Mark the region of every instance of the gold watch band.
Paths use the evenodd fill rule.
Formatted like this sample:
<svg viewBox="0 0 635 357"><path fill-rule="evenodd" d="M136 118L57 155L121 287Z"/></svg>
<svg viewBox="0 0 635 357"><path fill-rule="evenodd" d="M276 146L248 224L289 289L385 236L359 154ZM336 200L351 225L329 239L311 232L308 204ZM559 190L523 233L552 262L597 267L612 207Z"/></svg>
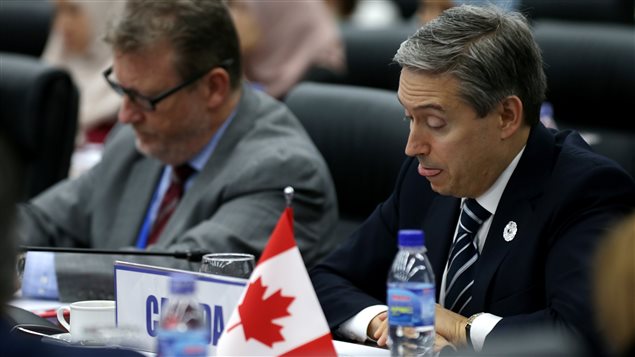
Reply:
<svg viewBox="0 0 635 357"><path fill-rule="evenodd" d="M472 342L471 339L471 327L473 322L476 318L482 314L482 312L471 315L469 318L468 317L465 328L466 338L467 345L471 348L473 348Z"/></svg>

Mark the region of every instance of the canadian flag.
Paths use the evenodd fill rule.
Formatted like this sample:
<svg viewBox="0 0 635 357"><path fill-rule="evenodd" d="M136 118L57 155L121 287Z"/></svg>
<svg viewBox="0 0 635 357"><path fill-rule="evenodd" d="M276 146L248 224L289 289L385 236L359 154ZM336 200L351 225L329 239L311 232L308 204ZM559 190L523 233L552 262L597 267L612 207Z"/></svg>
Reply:
<svg viewBox="0 0 635 357"><path fill-rule="evenodd" d="M238 355L269 355L286 356L301 355L337 356L329 328L293 236L293 210L288 206L281 216L250 278L249 283L218 342L216 352L217 356Z"/></svg>

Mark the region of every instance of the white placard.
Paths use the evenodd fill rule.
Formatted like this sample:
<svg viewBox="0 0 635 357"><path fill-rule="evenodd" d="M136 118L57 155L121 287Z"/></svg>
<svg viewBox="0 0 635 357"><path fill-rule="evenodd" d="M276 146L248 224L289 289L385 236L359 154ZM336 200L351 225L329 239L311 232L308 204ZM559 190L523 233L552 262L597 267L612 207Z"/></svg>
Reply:
<svg viewBox="0 0 635 357"><path fill-rule="evenodd" d="M183 273L195 276L197 281L196 297L203 307L206 314L206 322L211 331L209 349L209 354L214 356L217 341L239 300L247 284L248 280L146 265L117 261L114 266L116 309L117 326L135 335L125 338L134 342L133 348L143 351L154 352L156 348L156 339L161 307L166 302L169 295L169 274L173 272Z"/></svg>

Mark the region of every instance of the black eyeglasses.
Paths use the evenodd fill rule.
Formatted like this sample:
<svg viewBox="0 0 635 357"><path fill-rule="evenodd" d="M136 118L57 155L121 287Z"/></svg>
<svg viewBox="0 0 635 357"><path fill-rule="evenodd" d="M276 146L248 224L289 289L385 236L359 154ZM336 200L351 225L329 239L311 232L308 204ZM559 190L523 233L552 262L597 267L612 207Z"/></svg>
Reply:
<svg viewBox="0 0 635 357"><path fill-rule="evenodd" d="M126 88L113 81L110 77L113 71L112 66L105 70L103 73L104 78L113 90L122 96L127 96L134 103L146 111L153 111L156 109L156 105L161 101L185 87L195 82L206 74L212 69L218 67L227 68L233 63L233 59L228 59L223 61L218 65L213 66L206 70L196 75L173 88L167 90L151 98L143 95L132 89Z"/></svg>

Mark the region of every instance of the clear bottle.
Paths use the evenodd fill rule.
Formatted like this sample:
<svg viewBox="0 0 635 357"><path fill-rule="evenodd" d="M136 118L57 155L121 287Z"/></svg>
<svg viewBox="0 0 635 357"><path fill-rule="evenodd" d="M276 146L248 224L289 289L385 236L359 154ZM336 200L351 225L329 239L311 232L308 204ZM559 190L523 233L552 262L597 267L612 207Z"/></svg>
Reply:
<svg viewBox="0 0 635 357"><path fill-rule="evenodd" d="M540 110L540 120L545 127L554 129L558 129L558 127L555 121L553 107L551 103L546 101L542 103Z"/></svg>
<svg viewBox="0 0 635 357"><path fill-rule="evenodd" d="M389 342L392 356L434 356L433 348L435 336L434 328L435 314L435 284L434 275L427 256L424 241L424 233L420 230L400 230L398 238L399 242L399 250L394 260L388 278L388 289L387 293L389 329Z"/></svg>
<svg viewBox="0 0 635 357"><path fill-rule="evenodd" d="M158 343L157 356L162 357L200 357L207 356L209 336L209 332L205 326L204 312L194 295L197 282L193 276L185 274L172 274L170 282L170 295L166 304L161 309L161 314L158 332Z"/></svg>

